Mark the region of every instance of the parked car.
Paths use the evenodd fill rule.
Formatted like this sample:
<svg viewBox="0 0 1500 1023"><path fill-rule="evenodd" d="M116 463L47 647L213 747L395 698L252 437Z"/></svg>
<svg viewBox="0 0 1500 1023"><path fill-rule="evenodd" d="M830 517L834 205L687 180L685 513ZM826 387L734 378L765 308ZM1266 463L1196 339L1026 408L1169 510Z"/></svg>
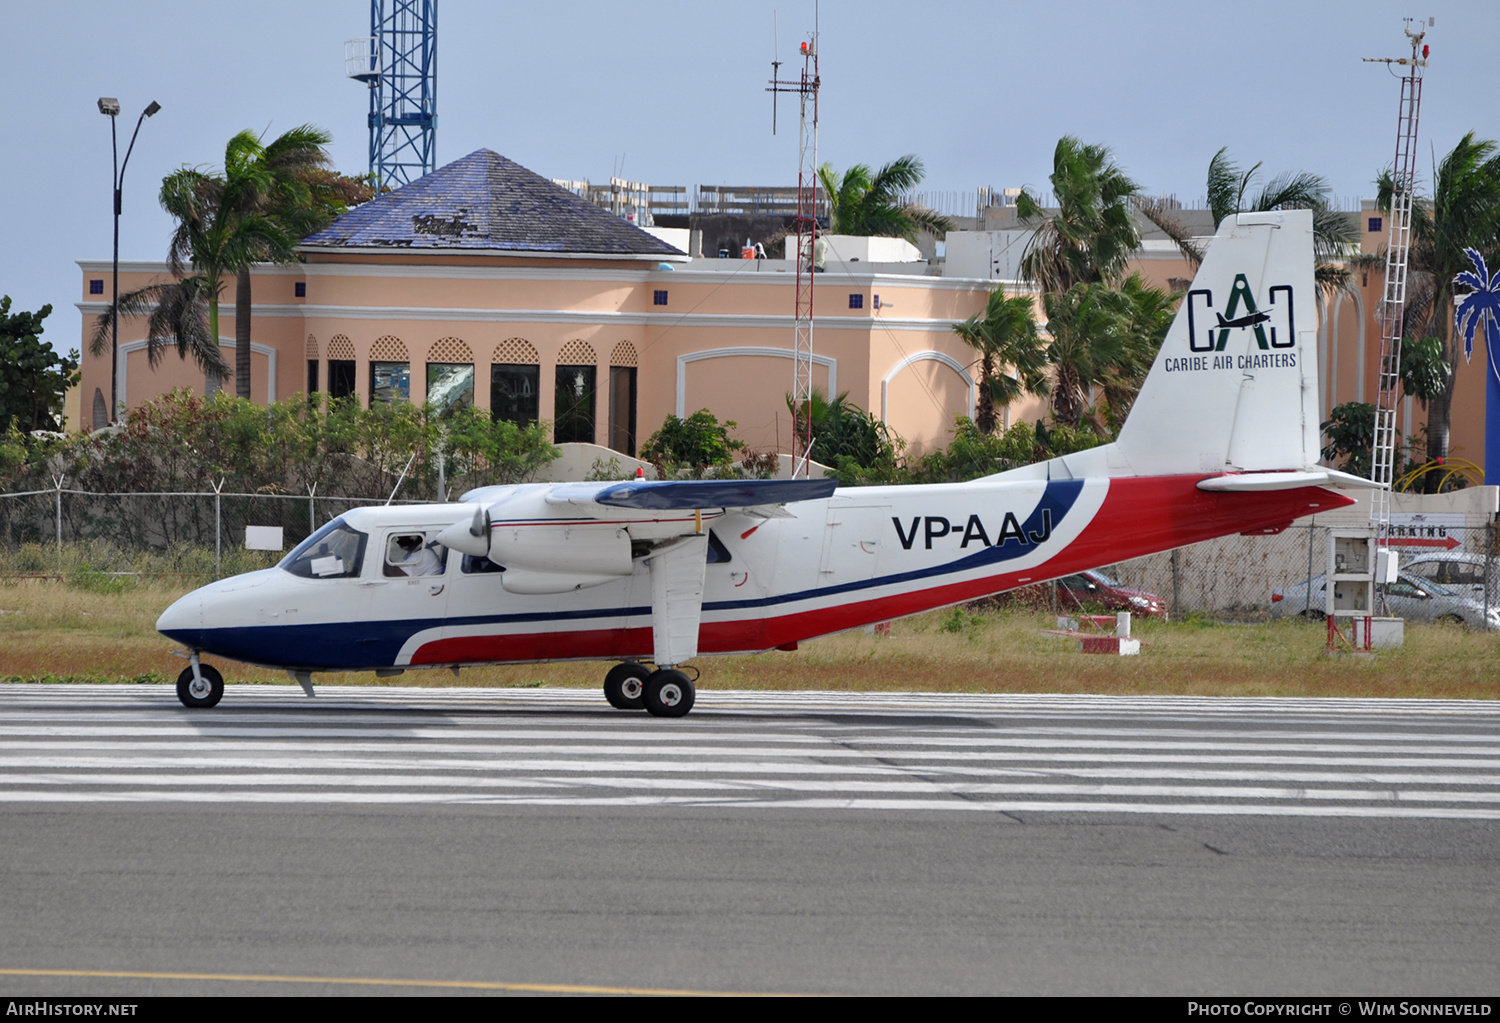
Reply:
<svg viewBox="0 0 1500 1023"><path fill-rule="evenodd" d="M1384 595L1389 615L1409 620L1426 622L1445 621L1477 629L1500 630L1500 607L1491 606L1487 615L1483 602L1403 570L1395 583L1378 585L1377 590ZM1271 614L1273 618L1301 615L1317 619L1324 619L1326 584L1324 575L1320 574L1307 581L1275 590L1272 594Z"/></svg>
<svg viewBox="0 0 1500 1023"><path fill-rule="evenodd" d="M1448 551L1418 552L1400 551L1399 569L1484 603L1487 559L1483 555ZM1489 606L1500 606L1500 561L1489 568Z"/></svg>
<svg viewBox="0 0 1500 1023"><path fill-rule="evenodd" d="M1057 609L1066 615L1088 610L1129 611L1138 616L1166 617L1167 603L1157 594L1123 585L1102 571L1090 570L1056 580ZM1028 584L975 603L993 606L1021 606L1037 610L1051 609L1053 605L1053 583Z"/></svg>
<svg viewBox="0 0 1500 1023"><path fill-rule="evenodd" d="M1082 573L1061 578L1057 581L1060 610L1071 610L1082 604L1098 604L1108 610L1129 611L1136 615L1155 617L1166 617L1167 605L1163 598L1153 593L1124 585L1099 570L1089 570Z"/></svg>

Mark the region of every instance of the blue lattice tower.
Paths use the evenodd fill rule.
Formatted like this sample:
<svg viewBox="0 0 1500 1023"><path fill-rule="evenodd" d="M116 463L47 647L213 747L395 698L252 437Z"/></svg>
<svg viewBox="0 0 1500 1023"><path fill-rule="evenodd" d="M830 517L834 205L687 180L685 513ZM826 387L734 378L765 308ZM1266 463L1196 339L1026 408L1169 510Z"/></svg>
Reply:
<svg viewBox="0 0 1500 1023"><path fill-rule="evenodd" d="M346 71L348 76L367 84L370 93L369 118L369 170L381 187L394 189L435 170L437 0L371 0L371 37L346 44Z"/></svg>

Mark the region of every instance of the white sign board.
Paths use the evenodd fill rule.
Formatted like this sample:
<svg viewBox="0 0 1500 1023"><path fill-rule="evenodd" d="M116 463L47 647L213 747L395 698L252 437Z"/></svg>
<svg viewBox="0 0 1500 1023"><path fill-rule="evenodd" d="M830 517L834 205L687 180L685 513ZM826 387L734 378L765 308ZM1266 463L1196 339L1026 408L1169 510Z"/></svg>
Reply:
<svg viewBox="0 0 1500 1023"><path fill-rule="evenodd" d="M1421 550L1452 551L1462 547L1464 539L1465 514L1461 513L1406 513L1392 512L1390 518L1389 536L1381 541L1385 546L1414 551Z"/></svg>
<svg viewBox="0 0 1500 1023"><path fill-rule="evenodd" d="M283 527L277 526L258 526L248 525L246 531L245 548L249 550L282 551L284 548Z"/></svg>

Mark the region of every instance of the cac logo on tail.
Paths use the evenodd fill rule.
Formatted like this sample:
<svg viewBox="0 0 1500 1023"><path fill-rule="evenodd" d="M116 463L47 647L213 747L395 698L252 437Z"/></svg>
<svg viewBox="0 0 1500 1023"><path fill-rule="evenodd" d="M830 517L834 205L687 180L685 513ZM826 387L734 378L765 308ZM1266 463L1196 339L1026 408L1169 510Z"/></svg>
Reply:
<svg viewBox="0 0 1500 1023"><path fill-rule="evenodd" d="M1233 332L1251 330L1259 350L1283 350L1295 347L1293 289L1288 284L1269 287L1264 306L1258 304L1249 286L1246 275L1242 273L1235 277L1222 311L1216 309L1212 289L1195 289L1187 293L1188 326L1190 351L1197 353L1224 352Z"/></svg>

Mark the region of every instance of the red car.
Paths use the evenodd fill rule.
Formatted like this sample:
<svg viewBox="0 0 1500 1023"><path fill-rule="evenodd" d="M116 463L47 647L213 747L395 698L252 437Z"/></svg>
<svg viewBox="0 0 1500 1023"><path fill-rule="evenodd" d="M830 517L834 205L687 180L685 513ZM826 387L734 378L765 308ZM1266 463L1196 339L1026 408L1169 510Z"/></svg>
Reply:
<svg viewBox="0 0 1500 1023"><path fill-rule="evenodd" d="M1124 610L1138 616L1165 618L1168 610L1165 600L1154 593L1122 585L1101 571L1089 571L1057 579L1057 610L1064 614L1076 613L1084 609ZM1050 609L1052 605L1052 585L1048 583L1030 585L1006 592L993 599L998 606L1018 604L1037 609Z"/></svg>
<svg viewBox="0 0 1500 1023"><path fill-rule="evenodd" d="M1136 588L1125 586L1098 570L1090 570L1057 580L1059 610L1065 613L1081 604L1097 604L1108 610L1127 611L1137 615L1165 618L1167 611L1166 601L1156 594Z"/></svg>

